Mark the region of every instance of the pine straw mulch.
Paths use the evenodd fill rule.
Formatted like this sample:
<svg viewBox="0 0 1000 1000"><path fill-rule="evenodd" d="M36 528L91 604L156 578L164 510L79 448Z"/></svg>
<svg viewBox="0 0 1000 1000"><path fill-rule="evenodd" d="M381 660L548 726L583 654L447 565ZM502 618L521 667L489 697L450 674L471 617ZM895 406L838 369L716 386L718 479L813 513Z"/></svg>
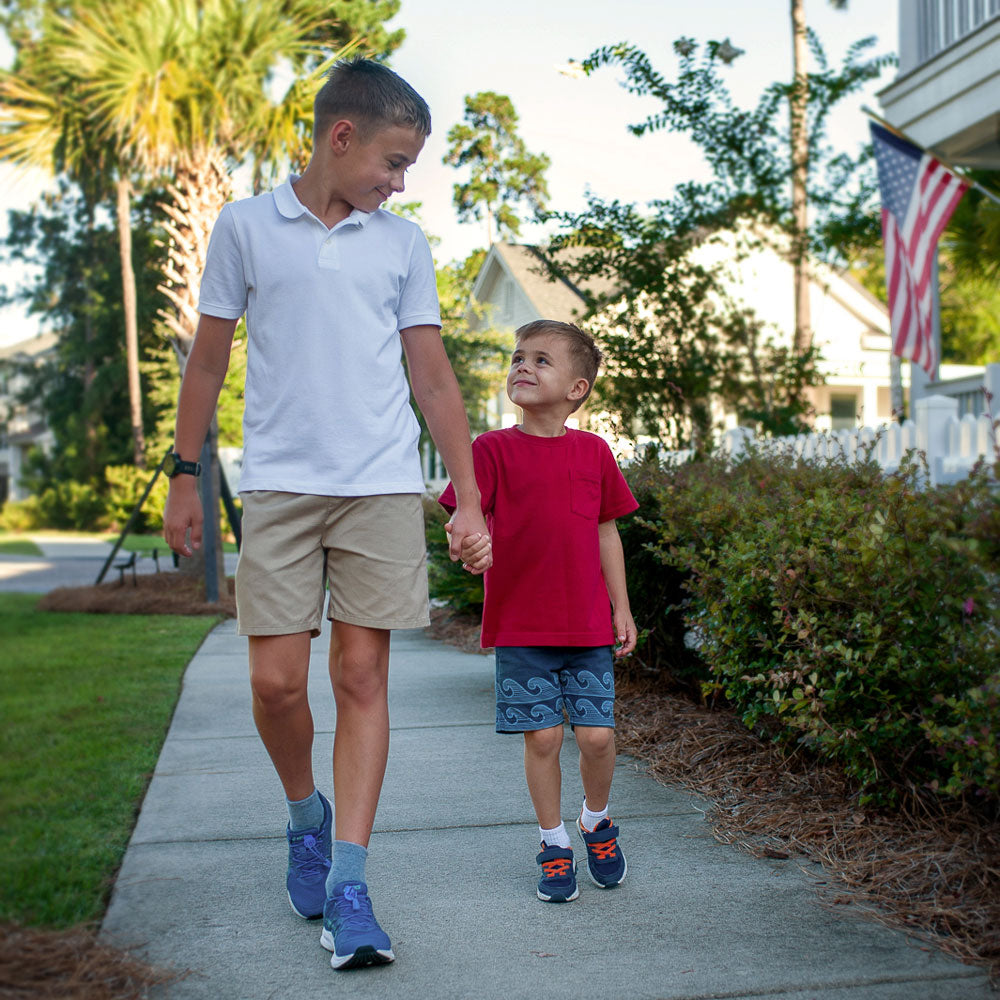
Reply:
<svg viewBox="0 0 1000 1000"><path fill-rule="evenodd" d="M177 980L184 975L149 965L130 954L112 947L100 940L95 929L83 926L61 931L47 931L2 924L0 928L0 998L6 1000L139 1000L147 995L150 988Z"/></svg>
<svg viewBox="0 0 1000 1000"><path fill-rule="evenodd" d="M707 816L716 838L758 857L789 859L797 856L822 865L829 881L817 879L817 888L825 906L853 906L883 924L900 929L967 962L987 966L995 987L1000 981L1000 823L966 807L948 812L928 806L892 813L860 807L852 787L838 768L777 747L755 735L731 712L706 708L680 695L664 692L649 681L625 679L616 694L617 748L646 764L649 772L664 784L680 785L711 800ZM478 623L440 609L432 618L431 636L478 653Z"/></svg>
<svg viewBox="0 0 1000 1000"><path fill-rule="evenodd" d="M115 581L93 586L57 588L44 595L37 606L39 610L94 613L133 614L219 615L235 618L236 612L233 580L229 577L227 591L217 602L207 603L204 598L204 584L201 578L174 571L137 575L135 583L126 572L124 584Z"/></svg>

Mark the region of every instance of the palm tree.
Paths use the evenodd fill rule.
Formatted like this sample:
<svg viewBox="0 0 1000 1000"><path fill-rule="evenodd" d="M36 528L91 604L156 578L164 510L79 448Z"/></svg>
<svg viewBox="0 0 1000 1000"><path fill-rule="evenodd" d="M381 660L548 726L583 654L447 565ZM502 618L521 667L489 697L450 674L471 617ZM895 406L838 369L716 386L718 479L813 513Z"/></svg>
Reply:
<svg viewBox="0 0 1000 1000"><path fill-rule="evenodd" d="M115 188L122 266L130 392L137 457L141 454L141 404L129 222L132 185L157 182L166 186L165 212L169 260L162 289L174 308L160 311L182 370L197 325L196 296L211 226L232 191L230 171L248 163L258 184L282 162L302 162L308 153L313 96L327 68L346 50L331 51L353 34L365 34L374 53L388 53L402 41L403 32L386 33L380 21L395 14L400 0L377 0L361 9L350 0L155 0L94 0L76 5L69 14L44 13L37 38L21 32L16 71L0 75L0 158L68 173L74 179L93 174ZM278 98L273 95L282 73L293 81Z"/></svg>

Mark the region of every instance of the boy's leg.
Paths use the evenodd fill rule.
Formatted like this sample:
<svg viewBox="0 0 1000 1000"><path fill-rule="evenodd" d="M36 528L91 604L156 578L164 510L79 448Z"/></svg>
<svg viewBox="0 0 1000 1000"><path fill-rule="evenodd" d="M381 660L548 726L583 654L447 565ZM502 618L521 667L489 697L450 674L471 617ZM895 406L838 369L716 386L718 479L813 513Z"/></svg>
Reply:
<svg viewBox="0 0 1000 1000"><path fill-rule="evenodd" d="M310 633L304 632L287 635L249 637L250 665L253 716L259 733L281 781L288 801L298 801L310 796L315 788L312 767L313 721L307 697Z"/></svg>
<svg viewBox="0 0 1000 1000"><path fill-rule="evenodd" d="M525 749L524 758L526 779L540 828L541 850L535 858L542 871L535 894L542 900L548 902L567 902L577 898L579 892L576 880L576 867L568 837L561 819L561 776L559 754L563 738L562 723L553 727L525 732Z"/></svg>
<svg viewBox="0 0 1000 1000"><path fill-rule="evenodd" d="M330 651L330 674L337 710L333 763L336 839L368 847L387 762L389 742L389 719L387 698L390 631L333 621Z"/></svg>
<svg viewBox="0 0 1000 1000"><path fill-rule="evenodd" d="M614 729L608 727L586 726L576 726L574 732L580 755L580 771L586 798L586 805L591 812L602 812L607 808L616 760Z"/></svg>
<svg viewBox="0 0 1000 1000"><path fill-rule="evenodd" d="M331 964L336 970L394 961L391 941L376 921L365 881L365 863L387 761L389 741L389 722L387 698L390 631L333 621L329 666L337 712L333 760L336 838L327 889L321 945L332 953Z"/></svg>
<svg viewBox="0 0 1000 1000"><path fill-rule="evenodd" d="M321 916L326 896L326 878L330 867L332 814L329 804L315 788L312 767L313 722L307 696L308 670L311 633L302 632L283 635L249 637L250 669L253 714L258 731L283 785L289 810L289 824L286 831L289 847L289 856L286 885L291 906L300 916L310 919Z"/></svg>
<svg viewBox="0 0 1000 1000"><path fill-rule="evenodd" d="M585 792L584 809L577 821L577 827L587 849L588 870L593 883L602 888L610 888L623 881L627 873L627 862L618 840L619 830L606 813L615 763L615 749L614 730L608 727L576 725L574 731L580 752L580 768ZM600 814L594 817L587 814Z"/></svg>
<svg viewBox="0 0 1000 1000"><path fill-rule="evenodd" d="M561 775L559 755L563 740L563 725L525 732L524 763L527 784L540 828L549 829L558 827L561 823Z"/></svg>

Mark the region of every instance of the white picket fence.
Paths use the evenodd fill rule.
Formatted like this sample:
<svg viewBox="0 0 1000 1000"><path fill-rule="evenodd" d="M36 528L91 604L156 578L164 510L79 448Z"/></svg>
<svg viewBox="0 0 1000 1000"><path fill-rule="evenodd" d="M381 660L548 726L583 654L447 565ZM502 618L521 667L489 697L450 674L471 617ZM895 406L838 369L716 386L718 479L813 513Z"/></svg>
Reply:
<svg viewBox="0 0 1000 1000"><path fill-rule="evenodd" d="M849 461L870 454L889 473L897 470L907 453L919 452L926 461L931 485L955 482L968 476L974 465L981 459L998 459L997 421L988 411L980 416L969 414L959 417L959 400L937 395L917 400L914 406L914 419L898 423L831 432L801 434L797 436L756 440L754 432L751 428L735 428L724 433L723 450L735 458L752 445L766 449L775 449L815 461L845 458ZM1000 419L1000 393L994 399L995 412Z"/></svg>

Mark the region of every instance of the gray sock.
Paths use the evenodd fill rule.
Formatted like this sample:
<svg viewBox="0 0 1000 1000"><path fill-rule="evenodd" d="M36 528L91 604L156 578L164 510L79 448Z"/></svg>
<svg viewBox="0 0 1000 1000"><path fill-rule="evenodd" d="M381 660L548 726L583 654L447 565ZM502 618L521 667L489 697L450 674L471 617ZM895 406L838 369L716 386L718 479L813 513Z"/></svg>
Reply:
<svg viewBox="0 0 1000 1000"><path fill-rule="evenodd" d="M324 809L318 790L314 789L311 795L302 800L294 801L286 799L290 828L295 831L320 827L324 818Z"/></svg>
<svg viewBox="0 0 1000 1000"><path fill-rule="evenodd" d="M333 842L332 865L326 881L327 896L330 897L335 886L343 882L365 882L365 869L368 850L361 845L351 842L337 840Z"/></svg>

